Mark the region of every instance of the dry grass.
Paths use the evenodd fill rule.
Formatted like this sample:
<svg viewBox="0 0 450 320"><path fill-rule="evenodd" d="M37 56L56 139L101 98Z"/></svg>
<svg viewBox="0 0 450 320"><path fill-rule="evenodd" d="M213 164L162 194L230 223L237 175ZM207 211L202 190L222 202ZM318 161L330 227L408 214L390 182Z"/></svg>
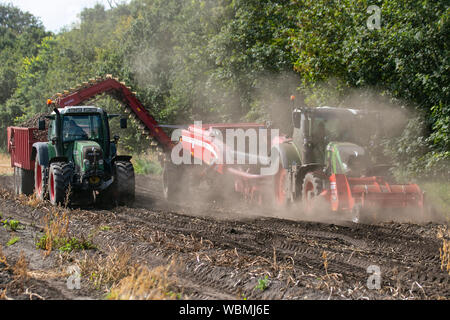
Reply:
<svg viewBox="0 0 450 320"><path fill-rule="evenodd" d="M118 249L120 250L115 250L105 257L94 256L88 257L78 263L81 271L82 276L87 277L94 287L98 289L104 288L106 290L111 286L118 282L122 279L130 275L132 271L136 266L131 263L131 256L129 252L124 249Z"/></svg>
<svg viewBox="0 0 450 320"><path fill-rule="evenodd" d="M22 284L27 280L29 279L29 267L28 269L29 264L24 255L23 252L21 252L18 260L12 269L14 276L15 281L16 281Z"/></svg>
<svg viewBox="0 0 450 320"><path fill-rule="evenodd" d="M450 275L450 231L445 227L441 227L438 232L437 237L442 240L442 247L439 249L440 253L441 266L441 270L444 271L448 272Z"/></svg>
<svg viewBox="0 0 450 320"><path fill-rule="evenodd" d="M6 271L12 272L13 278L8 284L7 282L6 288L2 291L0 291L0 300L9 298L6 295L8 289L23 290L26 281L30 278L29 269L29 263L26 258L23 252L21 252L17 261L12 268L2 250L2 248L0 245L0 263L4 265Z"/></svg>
<svg viewBox="0 0 450 320"><path fill-rule="evenodd" d="M6 257L3 252L2 247L0 244L0 264L3 264L7 267L5 268L9 268L9 265L8 265Z"/></svg>
<svg viewBox="0 0 450 320"><path fill-rule="evenodd" d="M325 270L327 276L328 274L328 255L326 251L323 251L322 256L324 268Z"/></svg>
<svg viewBox="0 0 450 320"><path fill-rule="evenodd" d="M11 160L9 154L0 153L0 175L11 175L14 173L14 169L11 166Z"/></svg>
<svg viewBox="0 0 450 320"><path fill-rule="evenodd" d="M36 197L36 194L34 194L26 198L25 203L25 205L35 208L38 208L44 204Z"/></svg>
<svg viewBox="0 0 450 320"><path fill-rule="evenodd" d="M180 297L180 295L172 292L170 288L175 283L170 280L170 274L174 266L174 262L173 262L167 266L160 266L150 270L146 267L140 267L133 270L130 275L121 280L118 284L113 287L108 295L108 299L113 300L172 300Z"/></svg>
<svg viewBox="0 0 450 320"><path fill-rule="evenodd" d="M62 239L68 238L67 237L69 225L69 211L65 209L58 207L52 207L45 217L43 218L43 222L45 235L41 239L39 243L39 247L45 250L47 255L51 252L56 243L58 243Z"/></svg>
<svg viewBox="0 0 450 320"><path fill-rule="evenodd" d="M167 266L150 269L144 266L131 262L132 258L130 252L123 248L121 249L112 251L108 256L99 258L97 255L88 257L78 263L81 270L81 275L89 280L96 289L107 291L107 299L114 300L150 300L173 299L180 297L171 291L170 287L175 283L170 280L169 274L174 270L175 263L173 262Z"/></svg>

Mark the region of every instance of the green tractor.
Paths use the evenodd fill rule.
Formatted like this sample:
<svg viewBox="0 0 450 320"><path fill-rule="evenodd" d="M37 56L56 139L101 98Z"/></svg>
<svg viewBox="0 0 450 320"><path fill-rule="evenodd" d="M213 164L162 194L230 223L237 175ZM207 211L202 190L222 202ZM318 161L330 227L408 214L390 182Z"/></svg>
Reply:
<svg viewBox="0 0 450 320"><path fill-rule="evenodd" d="M95 202L114 203L120 205L129 205L135 200L135 175L130 156L117 156L118 135L111 142L109 121L119 115L109 115L101 108L81 106L75 107L55 108L52 114L46 117L49 122L47 142L38 142L33 144L31 159L35 161L34 178L34 188L38 199L43 200L48 198L53 205L63 205L70 202L88 204ZM42 118L39 122L39 130L46 130L46 121ZM119 123L122 129L127 128L127 118L122 118Z"/></svg>
<svg viewBox="0 0 450 320"><path fill-rule="evenodd" d="M374 140L381 135L381 117L379 113L360 110L325 107L302 108L293 110L293 119L294 131L291 139L287 139L278 146L281 163L280 169L275 177L275 193L277 204L282 205L301 199L307 213L313 213L318 202L327 203L326 210L351 213L353 221L360 221L391 210L397 211L405 209L422 215L424 206L423 193L417 184L398 184L390 172L392 165L383 164L386 160L381 157Z"/></svg>

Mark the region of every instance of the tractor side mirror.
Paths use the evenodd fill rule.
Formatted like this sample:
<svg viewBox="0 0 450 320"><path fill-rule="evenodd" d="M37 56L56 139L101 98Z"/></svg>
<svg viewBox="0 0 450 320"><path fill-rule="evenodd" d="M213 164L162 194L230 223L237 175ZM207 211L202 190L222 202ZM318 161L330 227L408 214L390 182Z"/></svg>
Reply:
<svg viewBox="0 0 450 320"><path fill-rule="evenodd" d="M121 118L120 121L120 128L123 129L127 129L127 118Z"/></svg>
<svg viewBox="0 0 450 320"><path fill-rule="evenodd" d="M40 131L44 131L46 128L45 120L44 119L40 119L38 123L38 130Z"/></svg>

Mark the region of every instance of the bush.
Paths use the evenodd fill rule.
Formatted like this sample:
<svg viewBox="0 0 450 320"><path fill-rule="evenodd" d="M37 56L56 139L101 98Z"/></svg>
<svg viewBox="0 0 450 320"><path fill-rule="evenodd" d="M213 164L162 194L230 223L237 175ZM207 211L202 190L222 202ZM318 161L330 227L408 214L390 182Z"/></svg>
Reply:
<svg viewBox="0 0 450 320"><path fill-rule="evenodd" d="M158 175L162 173L162 168L159 162L157 162L151 159L147 158L137 157L139 158L134 159L134 164L133 162L135 173L139 175L146 175L153 174Z"/></svg>

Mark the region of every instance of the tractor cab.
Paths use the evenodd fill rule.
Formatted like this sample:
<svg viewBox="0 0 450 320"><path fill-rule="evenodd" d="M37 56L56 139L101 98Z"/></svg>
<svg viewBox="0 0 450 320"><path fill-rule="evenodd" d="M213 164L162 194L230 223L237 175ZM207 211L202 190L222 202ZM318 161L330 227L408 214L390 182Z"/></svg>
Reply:
<svg viewBox="0 0 450 320"><path fill-rule="evenodd" d="M361 110L326 107L319 107L317 108L302 108L293 110L293 121L294 127L293 140L295 145L299 151L301 158L303 164L310 164L314 163L324 165L330 160L327 157L330 150L338 150L345 147L338 143L347 143L346 149L348 149L350 144L353 144L353 148L359 155L363 154L357 145L368 145L372 135L376 132L377 128L376 114ZM333 141L335 143L330 145Z"/></svg>
<svg viewBox="0 0 450 320"><path fill-rule="evenodd" d="M73 150L77 150L76 145L93 145L97 148L107 151L111 148L109 141L109 131L108 118L111 118L101 108L91 107L67 107L58 110L58 115L55 111L48 117L51 121L49 126L48 135L49 141L52 141L54 145L59 146L63 154L70 159L72 158ZM104 152L108 154L111 152Z"/></svg>

